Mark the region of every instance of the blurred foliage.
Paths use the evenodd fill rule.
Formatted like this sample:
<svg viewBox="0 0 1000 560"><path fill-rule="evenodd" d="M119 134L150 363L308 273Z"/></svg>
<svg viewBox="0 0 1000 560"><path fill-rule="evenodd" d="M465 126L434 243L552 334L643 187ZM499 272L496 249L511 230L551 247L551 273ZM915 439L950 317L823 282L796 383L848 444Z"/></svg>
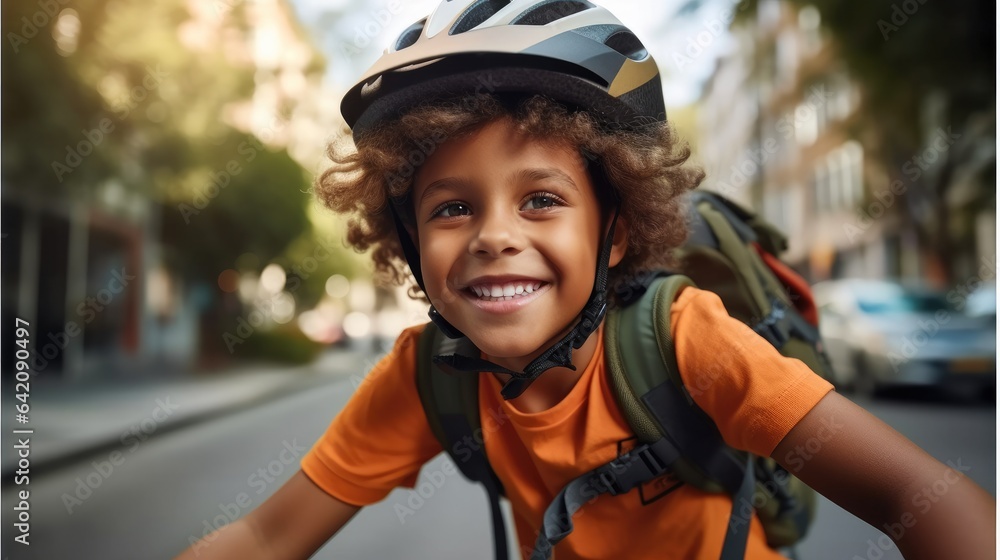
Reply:
<svg viewBox="0 0 1000 560"><path fill-rule="evenodd" d="M205 156L218 162L218 168L213 170L205 167L189 170L191 174L183 183L195 183L194 194L180 197L182 201L166 206L164 217L164 236L184 251L182 265L189 276L213 279L224 269L231 268L239 256L248 252L255 254L265 264L281 256L292 241L310 229L305 209L309 196L305 190L309 182L307 174L285 151L272 151L242 135L234 135L220 146L210 146L211 155Z"/></svg>
<svg viewBox="0 0 1000 560"><path fill-rule="evenodd" d="M681 107L675 107L668 108L668 117L670 122L677 132L679 137L683 139L690 139L697 138L698 134L698 126L697 121L698 113L697 106L693 104ZM693 142L688 145L693 160L697 161L699 156L698 151L698 142Z"/></svg>
<svg viewBox="0 0 1000 560"><path fill-rule="evenodd" d="M196 25L186 1L93 0L73 4L79 26L72 49L60 49L57 43L59 24L34 2L5 2L3 35L20 34L26 22L51 20L23 44L3 50L5 93L3 103L3 175L10 185L57 196L71 189L87 192L112 179L164 204L164 243L178 249L180 269L191 277L211 280L239 254L253 250L264 262L279 256L289 243L307 229L308 177L286 152L266 149L259 139L235 129L226 117L253 95L255 69L249 58L249 35L239 2L219 16L218 33L209 37L211 42L183 41ZM66 150L87 140L87 132L103 122L112 124L90 155L64 175L63 185L54 179L53 162L63 162ZM197 212L181 216L184 203ZM175 228L178 216L187 223Z"/></svg>
<svg viewBox="0 0 1000 560"><path fill-rule="evenodd" d="M247 340L248 344L242 344L236 347L240 358L254 360L263 360L286 364L304 364L312 362L319 354L324 349L325 345L308 339L296 326L288 324L279 326L271 330L255 332L251 338Z"/></svg>
<svg viewBox="0 0 1000 560"><path fill-rule="evenodd" d="M879 2L832 0L791 0L797 6L813 5L820 11L823 26L835 39L838 56L843 60L852 77L864 86L866 102L863 110L878 121L894 141L906 149L916 150L921 140L921 107L927 95L936 93L949 97L948 115L944 120L949 123L963 123L969 114L990 107L995 98L995 21L996 3L985 0L957 0L950 2L907 1Z"/></svg>
<svg viewBox="0 0 1000 560"><path fill-rule="evenodd" d="M13 193L34 195L57 204L70 198L98 199L105 184L116 183L134 196L152 200L151 211L159 213L160 235L166 265L192 285L212 287L211 308L221 307L217 278L222 270L233 268L241 255L254 254L261 268L272 261L292 267L305 258L303 247L316 243L307 208L311 199L309 174L274 139L289 122L290 106L277 104L263 124L255 113L257 136L247 132L259 71L253 60L254 37L247 3L226 1L198 3L187 0L79 0L16 0L2 3L4 94L2 104L2 178ZM330 273L358 271L339 243L313 274L304 276L295 296L301 309L318 301ZM322 73L323 59L316 53L305 72ZM288 352L305 356L304 344L292 345ZM281 343L265 345L280 353Z"/></svg>
<svg viewBox="0 0 1000 560"><path fill-rule="evenodd" d="M73 62L57 52L50 31L52 16L39 8L37 3L20 0L4 2L0 8L2 19L0 26L6 43L0 55L4 88L2 100L2 176L7 186L45 192L55 190L59 184L52 169L52 162L64 160L67 148L84 139L81 132L97 126L105 108L103 100L94 88L84 82L73 69ZM114 158L109 156L110 150L100 149L88 159L87 165L64 178L65 188L89 185L116 172ZM85 34L80 40L84 47L89 39Z"/></svg>
<svg viewBox="0 0 1000 560"><path fill-rule="evenodd" d="M370 275L371 261L368 257L345 247L341 239L328 234L318 233L314 235L303 235L291 243L281 259L275 261L286 270L288 277L285 290L294 295L302 308L314 306L325 292L327 280L334 274L340 274L350 278L364 277Z"/></svg>

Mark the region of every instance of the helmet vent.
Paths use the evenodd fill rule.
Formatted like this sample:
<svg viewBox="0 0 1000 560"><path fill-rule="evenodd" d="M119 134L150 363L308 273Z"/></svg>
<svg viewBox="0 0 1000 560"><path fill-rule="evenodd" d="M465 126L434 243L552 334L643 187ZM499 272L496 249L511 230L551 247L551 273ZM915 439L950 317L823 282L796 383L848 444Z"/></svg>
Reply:
<svg viewBox="0 0 1000 560"><path fill-rule="evenodd" d="M594 7L591 3L584 0L545 0L534 5L523 12L510 22L511 24L520 25L545 25L552 22Z"/></svg>
<svg viewBox="0 0 1000 560"><path fill-rule="evenodd" d="M404 30L400 35L395 45L395 50L398 51L406 48L414 44L420 36L424 28L426 22L426 18L413 24Z"/></svg>
<svg viewBox="0 0 1000 560"><path fill-rule="evenodd" d="M477 0L463 12L451 29L448 35L454 35L466 32L476 27L484 22L509 4L511 0Z"/></svg>
<svg viewBox="0 0 1000 560"><path fill-rule="evenodd" d="M609 36L604 42L606 46L633 60L640 60L645 59L648 55L647 50L638 38L632 32L625 30L621 30Z"/></svg>

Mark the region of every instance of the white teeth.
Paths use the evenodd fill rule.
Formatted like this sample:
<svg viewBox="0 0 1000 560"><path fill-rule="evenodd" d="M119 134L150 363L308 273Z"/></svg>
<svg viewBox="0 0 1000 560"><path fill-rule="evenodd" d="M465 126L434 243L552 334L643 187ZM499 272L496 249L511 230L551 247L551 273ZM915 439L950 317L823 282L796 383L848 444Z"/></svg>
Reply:
<svg viewBox="0 0 1000 560"><path fill-rule="evenodd" d="M515 284L511 283L500 285L493 285L469 286L469 290L474 293L477 297L497 301L510 300L516 298L517 296L530 294L539 289L543 283L537 282L524 284Z"/></svg>

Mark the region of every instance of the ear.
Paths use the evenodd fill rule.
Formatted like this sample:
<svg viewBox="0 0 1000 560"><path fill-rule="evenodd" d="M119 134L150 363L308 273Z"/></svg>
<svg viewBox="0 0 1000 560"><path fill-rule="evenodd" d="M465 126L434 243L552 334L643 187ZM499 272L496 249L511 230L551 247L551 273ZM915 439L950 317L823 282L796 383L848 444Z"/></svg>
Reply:
<svg viewBox="0 0 1000 560"><path fill-rule="evenodd" d="M628 225L626 220L620 214L616 222L609 262L609 269L619 264L626 254L628 243ZM610 220L605 230L605 236L611 225Z"/></svg>

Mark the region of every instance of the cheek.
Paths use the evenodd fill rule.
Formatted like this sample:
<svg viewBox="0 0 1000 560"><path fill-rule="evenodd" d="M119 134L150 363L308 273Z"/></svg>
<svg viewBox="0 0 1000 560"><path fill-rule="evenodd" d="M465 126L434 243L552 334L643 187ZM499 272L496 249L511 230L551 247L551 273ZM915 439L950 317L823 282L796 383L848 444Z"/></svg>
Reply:
<svg viewBox="0 0 1000 560"><path fill-rule="evenodd" d="M446 279L452 264L456 259L459 244L455 235L449 235L445 232L425 232L420 238L419 249L422 272L428 290L439 290Z"/></svg>
<svg viewBox="0 0 1000 560"><path fill-rule="evenodd" d="M539 233L539 239L546 250L548 257L556 266L564 277L592 277L596 270L597 257L599 253L598 231L588 220L573 220Z"/></svg>

